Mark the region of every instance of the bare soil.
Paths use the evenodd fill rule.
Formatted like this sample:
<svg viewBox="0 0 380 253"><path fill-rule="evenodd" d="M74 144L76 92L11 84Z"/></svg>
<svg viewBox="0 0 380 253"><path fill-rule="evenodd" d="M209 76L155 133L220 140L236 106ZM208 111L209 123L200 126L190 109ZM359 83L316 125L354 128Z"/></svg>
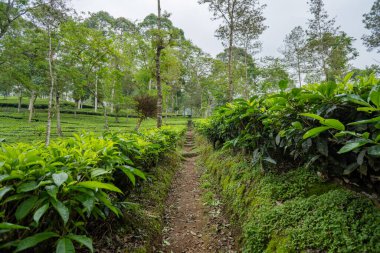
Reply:
<svg viewBox="0 0 380 253"><path fill-rule="evenodd" d="M200 187L200 176L196 168L195 162L197 157L194 151L194 141L193 134L190 130L186 136L186 142L184 146L184 155L185 159L182 167L174 178L171 190L166 203L165 226L163 233L162 252L175 253L189 252L190 253L223 252L238 252L234 250L235 245L230 231L228 222L221 216L214 214L220 209L210 208L205 206L202 201L202 191Z"/></svg>

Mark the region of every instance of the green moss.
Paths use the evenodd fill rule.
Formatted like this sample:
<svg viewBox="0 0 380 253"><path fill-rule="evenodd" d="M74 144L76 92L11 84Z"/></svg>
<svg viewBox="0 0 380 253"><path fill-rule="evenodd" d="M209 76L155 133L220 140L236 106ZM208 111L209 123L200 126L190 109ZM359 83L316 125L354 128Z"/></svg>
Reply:
<svg viewBox="0 0 380 253"><path fill-rule="evenodd" d="M147 252L146 248L142 247L138 247L138 248L130 250L131 251L126 251L126 253L147 253Z"/></svg>
<svg viewBox="0 0 380 253"><path fill-rule="evenodd" d="M140 204L132 206L134 207L126 213L125 219L127 222L128 226L124 226L128 233L133 234L135 238L141 238L136 242L134 242L132 246L127 246L127 252L151 252L154 245L158 243L157 240L163 229L163 218L165 201L171 185L172 179L180 165L180 157L178 152L169 155L161 163L161 165L156 167L150 175L148 175L147 180L135 190L131 196L129 201Z"/></svg>
<svg viewBox="0 0 380 253"><path fill-rule="evenodd" d="M289 237L279 236L273 236L269 242L267 247L265 251L265 253L293 253L297 252L289 248L288 244L289 244L290 239Z"/></svg>
<svg viewBox="0 0 380 253"><path fill-rule="evenodd" d="M326 193L332 190L334 190L339 188L339 186L334 183L326 182L328 183L320 183L314 184L308 187L305 194L306 196L319 195Z"/></svg>
<svg viewBox="0 0 380 253"><path fill-rule="evenodd" d="M227 209L236 224L240 224L242 231L242 252L308 252L312 251L335 252L380 252L380 212L368 198L333 183L323 182L314 171L304 168L295 168L288 172L280 174L269 172L264 174L260 169L253 166L241 155L231 155L228 150L214 152L205 142L200 145L205 147L201 154L200 160L205 167L205 174L212 178Z"/></svg>

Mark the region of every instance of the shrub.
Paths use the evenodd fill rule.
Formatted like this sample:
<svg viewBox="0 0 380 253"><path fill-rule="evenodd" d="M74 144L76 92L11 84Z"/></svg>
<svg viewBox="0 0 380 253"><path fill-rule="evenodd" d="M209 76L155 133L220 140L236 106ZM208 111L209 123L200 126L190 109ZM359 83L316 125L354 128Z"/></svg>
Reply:
<svg viewBox="0 0 380 253"><path fill-rule="evenodd" d="M57 252L73 252L74 248L73 243L87 247L92 253L93 249L91 238L87 236L86 226L90 221L94 222L105 220L111 215L119 217L123 215L122 209L128 203L120 202L118 198L129 191L139 178L145 179L144 171L148 171L146 166L153 166L158 161L158 157L173 149L182 132L167 128L160 130L147 131L143 134L107 134L101 138L91 134L75 135L71 138L57 140L47 147L40 143L35 145L20 143L12 145L2 144L0 148L0 238L2 251L14 248L16 252L32 248L36 248L43 252L50 252L55 243ZM124 182L115 180L117 173L124 175ZM161 141L152 142L156 137ZM130 183L126 184L127 179Z"/></svg>
<svg viewBox="0 0 380 253"><path fill-rule="evenodd" d="M351 73L340 83L325 83L309 85L259 97L254 97L249 100L239 99L220 107L207 122L197 122L198 129L213 142L215 147L231 148L236 151L240 150L253 155L253 162L259 164L263 170L267 170L271 167L279 172L287 170L295 165L307 167L314 163L320 170L321 174L327 177L332 176L344 177L344 179L369 191L380 192L380 165L379 161L380 153L380 82L373 75L368 77L360 77L355 83L349 83Z"/></svg>

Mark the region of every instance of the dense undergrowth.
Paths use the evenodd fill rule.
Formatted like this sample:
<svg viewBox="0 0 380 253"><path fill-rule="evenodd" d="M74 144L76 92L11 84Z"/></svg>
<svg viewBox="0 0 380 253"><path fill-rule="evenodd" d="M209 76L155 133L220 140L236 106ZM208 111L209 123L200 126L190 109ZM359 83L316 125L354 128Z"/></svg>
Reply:
<svg viewBox="0 0 380 253"><path fill-rule="evenodd" d="M146 130L139 133L107 133L100 137L93 134L76 134L73 138L58 139L46 148L43 143L33 144L18 143L10 145L3 143L0 148L0 231L1 251L6 252L10 251L19 252L30 249L36 252L50 252L52 248L56 247L56 252L74 252L78 246L85 246L93 253L92 240L89 236L89 228L93 228L95 223L114 217L122 219L134 204L128 202L128 197L133 191L133 185L140 185L146 174L150 174L161 158L174 149L185 128L176 129L165 127L157 130Z"/></svg>
<svg viewBox="0 0 380 253"><path fill-rule="evenodd" d="M229 150L214 151L211 145L202 141L201 165L205 167L205 177L212 181L223 201L232 219L242 229L240 245L243 252L275 252L279 253L302 252L380 252L380 212L369 199L362 195L351 191L335 183L324 181L313 171L304 167L293 169L283 173L272 171L264 173L258 165L253 165L249 156L242 154L233 153Z"/></svg>
<svg viewBox="0 0 380 253"><path fill-rule="evenodd" d="M326 177L339 177L355 186L359 186L369 192L380 193L380 82L375 76L361 77L351 83L349 81L352 75L350 74L340 83L329 83L313 84L285 91L286 85L281 83L281 92L253 98L249 100L237 100L217 109L213 116L204 122L198 122L198 129L217 147L229 148L251 154L254 162L259 164L264 171L271 167L280 172L293 168L295 164L318 167L321 174Z"/></svg>
<svg viewBox="0 0 380 253"><path fill-rule="evenodd" d="M152 171L146 174L146 179L136 186L128 196L128 200L132 203L124 213L123 219L108 219L104 222L95 224L94 231L96 231L95 238L94 247L101 250L98 252L124 252L135 253L156 252L162 242L161 236L164 225L164 221L165 201L170 189L171 183L176 171L180 166L181 160L178 150L167 153L166 155Z"/></svg>
<svg viewBox="0 0 380 253"><path fill-rule="evenodd" d="M280 82L281 92L251 98L250 100L236 100L217 109L213 116L206 120L197 122L196 127L212 144L215 152L210 147L205 149L201 159L207 169L207 173L215 182L231 213L242 229L242 246L245 252L380 252L380 210L376 207L380 186L380 81L373 76L358 77L351 83L351 73L339 83L326 83L305 85L301 88L286 89L286 83Z"/></svg>

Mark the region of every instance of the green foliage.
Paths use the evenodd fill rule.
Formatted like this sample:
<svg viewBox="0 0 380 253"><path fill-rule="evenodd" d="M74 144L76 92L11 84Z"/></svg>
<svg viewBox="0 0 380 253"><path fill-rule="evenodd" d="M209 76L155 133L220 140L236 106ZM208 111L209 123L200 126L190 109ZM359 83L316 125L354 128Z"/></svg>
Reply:
<svg viewBox="0 0 380 253"><path fill-rule="evenodd" d="M19 114L13 109L7 108L2 110L0 106L0 118L1 122L0 127L0 141L3 137L6 143L21 142L30 142L42 141L45 137L44 133L46 130L46 112L38 110L34 118L36 120L30 124L25 124L21 123L28 121L28 115L24 112ZM61 121L63 133L64 136L71 136L75 133L80 133L85 130L87 132L93 132L97 135L102 135L104 131L104 120L103 116L95 116L80 114L83 113L94 113L82 108L82 111L75 116L73 111L66 111L61 114ZM136 124L137 118L131 115L126 119L125 115L119 118L121 122L115 122L115 117L109 117L109 130L113 132L124 131L132 131ZM169 115L168 117L164 116L164 125L175 127L181 129L187 124L187 118L183 117L172 117ZM152 128L156 126L156 122L155 119L148 119L142 122L141 128ZM56 128L52 128L52 137L57 138Z"/></svg>
<svg viewBox="0 0 380 253"><path fill-rule="evenodd" d="M107 134L99 138L93 134L76 134L71 138L56 140L46 147L41 143L34 145L22 143L12 144L2 144L0 148L0 192L1 199L0 206L2 211L0 217L1 247L7 249L17 245L16 252L37 246L48 251L53 248L51 237L57 238L56 252L75 252L73 242L88 247L92 252L92 240L87 236L86 225L90 222L94 222L104 220L111 216L119 217L123 215L123 203L119 203L118 198L132 190L132 185L136 185L141 179L146 179L145 173L166 153L174 149L183 131L165 127L161 129L147 130L141 133L129 133ZM125 176L120 180L120 174Z"/></svg>
<svg viewBox="0 0 380 253"><path fill-rule="evenodd" d="M305 167L291 170L281 174L273 172L263 174L260 166L252 166L247 156L232 154L227 150L213 152L206 143L202 143L201 160L206 169L206 176L213 179L228 211L237 224L242 227L241 246L243 252L312 252L378 252L380 248L380 212L371 201L361 194L353 192L333 183L324 182L315 172Z"/></svg>
<svg viewBox="0 0 380 253"><path fill-rule="evenodd" d="M377 52L379 53L380 51L379 46L380 48L380 21L379 17L380 9L380 2L379 0L375 0L371 8L370 12L363 15L364 19L363 20L364 25L365 23L365 28L369 30L370 31L370 35L364 35L362 38L365 44L368 48L370 50L377 48Z"/></svg>
<svg viewBox="0 0 380 253"><path fill-rule="evenodd" d="M309 166L314 163L325 174L335 176L342 176L366 189L380 191L378 186L380 169L378 158L380 154L379 132L380 126L380 89L379 80L372 76L358 78L355 83L347 83L353 74L349 74L341 83L328 82L319 84L315 84L258 97L254 97L249 100L236 100L219 108L209 120L196 124L200 132L209 138L216 147L232 148L236 151L242 150L253 155L253 163L260 165L263 170L268 170L270 164L276 164L276 171L288 170L290 165L296 164Z"/></svg>

